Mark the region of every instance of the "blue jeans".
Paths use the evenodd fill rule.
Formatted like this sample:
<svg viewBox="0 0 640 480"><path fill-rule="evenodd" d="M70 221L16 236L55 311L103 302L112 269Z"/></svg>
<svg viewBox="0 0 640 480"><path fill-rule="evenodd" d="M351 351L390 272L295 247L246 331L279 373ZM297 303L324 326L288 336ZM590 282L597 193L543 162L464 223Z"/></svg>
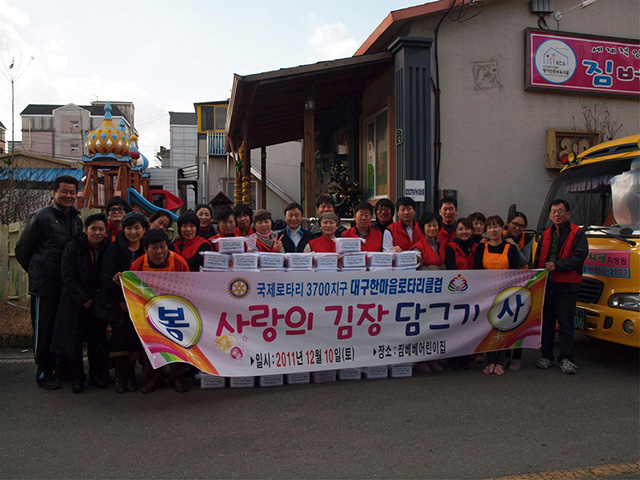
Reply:
<svg viewBox="0 0 640 480"><path fill-rule="evenodd" d="M541 346L542 357L554 361L555 324L557 319L559 327L560 353L558 357L558 361L565 359L573 361L574 325L574 316L577 297L577 292L554 291L553 284L547 286L545 301L543 309L543 316Z"/></svg>

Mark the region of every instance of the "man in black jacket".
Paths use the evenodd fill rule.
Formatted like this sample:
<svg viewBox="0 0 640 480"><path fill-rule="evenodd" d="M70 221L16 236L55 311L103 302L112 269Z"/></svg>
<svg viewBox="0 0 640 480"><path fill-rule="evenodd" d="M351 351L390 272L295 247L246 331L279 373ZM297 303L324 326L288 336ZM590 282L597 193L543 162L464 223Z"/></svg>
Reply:
<svg viewBox="0 0 640 480"><path fill-rule="evenodd" d="M541 350L542 356L537 363L537 367L545 370L554 365L554 355L555 325L557 320L559 326L560 354L557 359L562 372L566 374L575 374L577 369L573 357L574 327L574 315L578 292L582 281L583 265L588 253L588 240L583 230L569 221L570 213L569 203L562 199L556 199L551 203L550 216L553 225L545 231L536 252L535 265L548 271L545 299L543 309L543 317L541 341Z"/></svg>
<svg viewBox="0 0 640 480"><path fill-rule="evenodd" d="M56 356L50 352L50 347L62 283L60 267L61 256L67 243L82 232L82 222L79 216L79 212L74 206L77 197L78 181L71 176L60 176L53 181L53 199L50 205L39 210L28 218L15 249L16 259L29 275L29 292L31 296L31 312L33 331L34 356L38 368L36 378L39 385L51 390L61 387L53 374L56 367Z"/></svg>
<svg viewBox="0 0 640 480"><path fill-rule="evenodd" d="M282 242L285 252L290 253L299 253L304 251L304 247L315 237L310 231L301 228L302 216L302 206L296 203L291 203L285 207L284 211L285 215L286 228L276 234L282 235Z"/></svg>

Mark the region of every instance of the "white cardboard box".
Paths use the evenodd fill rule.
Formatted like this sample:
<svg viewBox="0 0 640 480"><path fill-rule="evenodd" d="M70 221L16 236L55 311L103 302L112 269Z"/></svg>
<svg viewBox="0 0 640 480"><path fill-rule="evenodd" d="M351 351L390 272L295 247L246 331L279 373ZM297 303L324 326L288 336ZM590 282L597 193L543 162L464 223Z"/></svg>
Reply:
<svg viewBox="0 0 640 480"><path fill-rule="evenodd" d="M295 372L297 373L286 374L286 383L290 385L306 384L310 383L310 376L311 376L310 372Z"/></svg>
<svg viewBox="0 0 640 480"><path fill-rule="evenodd" d="M342 269L357 268L366 268L367 264L366 252L359 252L357 253L348 253L342 254L340 261L341 267Z"/></svg>
<svg viewBox="0 0 640 480"><path fill-rule="evenodd" d="M388 377L388 368L387 364L382 366L375 366L365 367L363 370L364 377L367 379L384 379Z"/></svg>
<svg viewBox="0 0 640 480"><path fill-rule="evenodd" d="M258 270L258 265L259 253L232 253L232 269L235 271L254 271Z"/></svg>
<svg viewBox="0 0 640 480"><path fill-rule="evenodd" d="M229 255L216 252L202 252L203 258L204 256L203 269L206 271L228 271L230 267L230 262L231 256Z"/></svg>
<svg viewBox="0 0 640 480"><path fill-rule="evenodd" d="M318 252L314 254L314 265L316 270L325 271L337 271L338 267L338 254L330 252Z"/></svg>
<svg viewBox="0 0 640 480"><path fill-rule="evenodd" d="M383 267L390 268L393 266L394 256L394 252L367 252L367 265L370 267Z"/></svg>
<svg viewBox="0 0 640 480"><path fill-rule="evenodd" d="M229 377L229 386L232 388L255 388L255 377L251 376L246 377Z"/></svg>
<svg viewBox="0 0 640 480"><path fill-rule="evenodd" d="M412 268L416 268L418 263L417 258L417 252L412 250L408 251L399 252L395 253L394 260L394 267L408 269Z"/></svg>
<svg viewBox="0 0 640 480"><path fill-rule="evenodd" d="M361 368L349 368L347 369L343 369L339 370L338 376L339 380L360 380L362 376Z"/></svg>
<svg viewBox="0 0 640 480"><path fill-rule="evenodd" d="M389 366L390 376L393 378L403 378L412 377L413 363L408 363L404 364L398 364Z"/></svg>
<svg viewBox="0 0 640 480"><path fill-rule="evenodd" d="M208 389L225 388L226 384L226 378L221 376L212 375L200 372L199 376L200 380L201 389Z"/></svg>
<svg viewBox="0 0 640 480"><path fill-rule="evenodd" d="M284 269L285 253L278 253L260 252L259 255L259 268L272 270L273 269Z"/></svg>
<svg viewBox="0 0 640 480"><path fill-rule="evenodd" d="M231 254L236 253L243 253L245 250L245 237L219 237L219 238L211 240L211 242L217 245L217 249L219 253Z"/></svg>
<svg viewBox="0 0 640 480"><path fill-rule="evenodd" d="M364 242L364 239L357 237L341 237L335 238L336 248L336 253L354 253L362 251L362 246Z"/></svg>
<svg viewBox="0 0 640 480"><path fill-rule="evenodd" d="M284 375L280 374L276 374L272 375L265 375L259 377L259 383L260 387L265 387L282 386L284 383Z"/></svg>
<svg viewBox="0 0 640 480"><path fill-rule="evenodd" d="M328 371L314 371L312 374L312 379L314 383L325 383L332 382L336 381L336 370L330 370Z"/></svg>
<svg viewBox="0 0 640 480"><path fill-rule="evenodd" d="M287 267L291 270L297 269L304 270L309 270L313 268L313 253L288 253L286 255Z"/></svg>

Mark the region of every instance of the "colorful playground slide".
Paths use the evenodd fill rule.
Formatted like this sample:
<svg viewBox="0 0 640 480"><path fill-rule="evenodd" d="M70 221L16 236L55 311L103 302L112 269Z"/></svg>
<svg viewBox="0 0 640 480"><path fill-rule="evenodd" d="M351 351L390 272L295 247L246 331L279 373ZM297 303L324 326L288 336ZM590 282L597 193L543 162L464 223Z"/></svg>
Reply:
<svg viewBox="0 0 640 480"><path fill-rule="evenodd" d="M146 212L149 216L158 211L164 211L168 213L174 221L178 221L178 216L170 210L156 206L148 200L142 196L139 192L132 188L128 188L127 191L127 200L131 206L137 206ZM182 201L178 198L168 192L165 192L172 196L171 203L167 200L168 206L172 206L174 208L178 208L182 206ZM177 199L179 203L176 207L175 199ZM151 192L158 192L157 189Z"/></svg>

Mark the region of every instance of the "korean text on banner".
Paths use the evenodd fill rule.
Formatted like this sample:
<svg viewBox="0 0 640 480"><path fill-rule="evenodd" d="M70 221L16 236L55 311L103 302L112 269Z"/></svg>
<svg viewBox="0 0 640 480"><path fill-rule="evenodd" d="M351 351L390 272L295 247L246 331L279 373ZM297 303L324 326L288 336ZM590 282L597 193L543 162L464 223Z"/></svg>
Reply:
<svg viewBox="0 0 640 480"><path fill-rule="evenodd" d="M187 362L210 374L226 376L248 376L386 365L436 359L517 347L539 348L546 274L545 270L479 270L475 271L391 271L369 272L262 272L258 273L220 272L209 273L123 272L122 284L131 318L154 368L173 362Z"/></svg>

